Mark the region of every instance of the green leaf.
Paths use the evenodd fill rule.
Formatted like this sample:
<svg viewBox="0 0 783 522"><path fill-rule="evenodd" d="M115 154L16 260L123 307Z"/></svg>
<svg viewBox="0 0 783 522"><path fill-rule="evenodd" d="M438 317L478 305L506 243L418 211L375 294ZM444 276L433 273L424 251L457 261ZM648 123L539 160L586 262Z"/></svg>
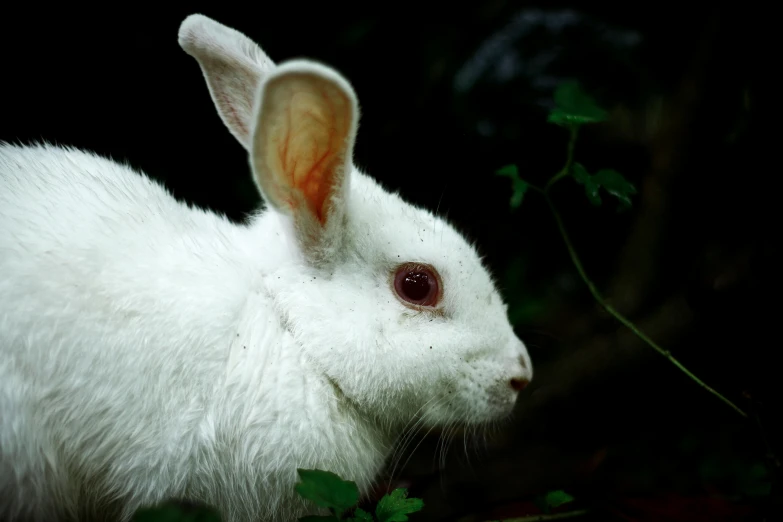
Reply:
<svg viewBox="0 0 783 522"><path fill-rule="evenodd" d="M513 182L512 187L512 196L510 200L510 204L512 208L518 208L521 204L529 186L529 184L523 180L518 179Z"/></svg>
<svg viewBox="0 0 783 522"><path fill-rule="evenodd" d="M562 126L567 126L572 123L573 123L570 119L568 114L558 109L553 109L549 114L546 121Z"/></svg>
<svg viewBox="0 0 783 522"><path fill-rule="evenodd" d="M297 520L300 522L339 522L339 520L336 516L332 515L310 515L301 517Z"/></svg>
<svg viewBox="0 0 783 522"><path fill-rule="evenodd" d="M339 476L333 473L321 470L313 470L297 469L301 481L295 485L296 492L303 498L310 500L319 506L329 508L334 510L338 518L347 510L351 508L358 502L359 492L355 482L342 480Z"/></svg>
<svg viewBox="0 0 783 522"><path fill-rule="evenodd" d="M596 206L601 205L602 201L599 192L600 186L596 181L594 176L591 176L583 165L579 163L574 163L571 168L572 175L577 182L584 185L586 195L592 204Z"/></svg>
<svg viewBox="0 0 783 522"><path fill-rule="evenodd" d="M495 174L511 178L512 184L512 195L510 199L510 205L512 208L516 208L520 207L525 194L529 188L529 184L518 176L518 169L516 165L511 164L503 167L495 172L497 173Z"/></svg>
<svg viewBox="0 0 783 522"><path fill-rule="evenodd" d="M360 508L357 508L354 513L354 516L346 522L375 522L371 514L367 512Z"/></svg>
<svg viewBox="0 0 783 522"><path fill-rule="evenodd" d="M598 184L591 178L585 182L585 191L588 198L593 205L598 206L602 205L602 200L599 193L600 185Z"/></svg>
<svg viewBox="0 0 783 522"><path fill-rule="evenodd" d="M549 491L545 496L544 500L547 506L551 509L556 508L560 506L573 501L574 499L573 497L562 490Z"/></svg>
<svg viewBox="0 0 783 522"><path fill-rule="evenodd" d="M637 191L634 185L629 182L617 171L610 169L602 169L597 172L594 177L595 182L604 188L607 192L615 197L619 200L618 211L622 211L630 208L632 204L630 196L635 195Z"/></svg>
<svg viewBox="0 0 783 522"><path fill-rule="evenodd" d="M576 126L588 123L600 122L606 120L607 116L606 111L599 107L592 97L586 94L581 88L578 82L574 81L567 81L559 85L555 91L554 96L556 108L551 111L548 117L548 121L562 126Z"/></svg>
<svg viewBox="0 0 783 522"><path fill-rule="evenodd" d="M497 170L496 173L498 175L510 177L514 179L518 177L518 170L517 165L511 164L503 167Z"/></svg>
<svg viewBox="0 0 783 522"><path fill-rule="evenodd" d="M375 512L377 518L379 522L406 522L408 519L407 515L411 513L419 511L423 508L424 504L422 500L417 498L407 499L407 489L403 488L397 488L389 494L384 495L378 503Z"/></svg>
<svg viewBox="0 0 783 522"><path fill-rule="evenodd" d="M604 189L611 195L618 199L619 202L617 210L619 212L626 210L631 207L632 203L630 197L637 193L635 186L629 182L618 172L612 169L604 169L600 170L594 175L590 175L587 171L584 166L575 162L572 166L572 175L577 182L584 185L586 194L591 203L596 206L601 205L602 201L600 194L600 187Z"/></svg>
<svg viewBox="0 0 783 522"><path fill-rule="evenodd" d="M583 184L590 178L590 175L586 169L582 164L575 162L572 166L571 172L576 181Z"/></svg>

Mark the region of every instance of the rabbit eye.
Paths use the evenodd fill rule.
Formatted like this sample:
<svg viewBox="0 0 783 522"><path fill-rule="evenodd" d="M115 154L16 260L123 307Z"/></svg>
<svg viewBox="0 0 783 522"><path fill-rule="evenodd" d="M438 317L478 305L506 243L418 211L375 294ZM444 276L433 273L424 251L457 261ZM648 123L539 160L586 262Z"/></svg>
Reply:
<svg viewBox="0 0 783 522"><path fill-rule="evenodd" d="M441 295L440 284L440 279L435 269L428 265L412 263L407 263L397 268L394 277L394 289L399 298L405 302L413 305L430 307L436 305L440 299Z"/></svg>

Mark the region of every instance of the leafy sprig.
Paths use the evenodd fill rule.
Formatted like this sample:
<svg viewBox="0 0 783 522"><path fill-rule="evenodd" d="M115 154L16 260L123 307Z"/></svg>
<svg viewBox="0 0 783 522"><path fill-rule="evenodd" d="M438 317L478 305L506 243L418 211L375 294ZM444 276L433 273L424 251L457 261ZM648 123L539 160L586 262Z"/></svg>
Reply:
<svg viewBox="0 0 783 522"><path fill-rule="evenodd" d="M295 485L296 492L302 497L330 511L329 515L308 516L300 518L300 522L407 522L409 514L420 511L424 505L423 500L416 498L407 498L408 493L406 488L398 488L383 496L377 504L373 515L357 506L359 495L358 489L355 482L343 480L337 475L328 471L317 470L297 469L301 481Z"/></svg>
<svg viewBox="0 0 783 522"><path fill-rule="evenodd" d="M496 174L510 178L512 185L511 208L520 207L526 193L532 190L541 194L546 199L575 268L595 299L606 311L648 345L662 355L697 384L743 416L748 417L744 411L716 390L709 386L681 363L667 350L658 345L635 325L607 302L587 275L568 235L563 221L550 195L551 188L558 182L565 178L570 177L583 186L588 200L597 207L604 202L601 196L602 190L618 201L617 211L621 212L629 209L632 204L632 196L637 193L637 188L614 169L602 169L591 175L582 164L574 162L574 149L579 130L583 125L601 122L607 120L607 112L598 105L595 100L584 92L577 82L569 81L561 84L554 93L555 108L548 114L548 121L568 129L569 137L565 166L553 175L544 187L539 187L523 179L520 175L516 165L507 165L496 171Z"/></svg>

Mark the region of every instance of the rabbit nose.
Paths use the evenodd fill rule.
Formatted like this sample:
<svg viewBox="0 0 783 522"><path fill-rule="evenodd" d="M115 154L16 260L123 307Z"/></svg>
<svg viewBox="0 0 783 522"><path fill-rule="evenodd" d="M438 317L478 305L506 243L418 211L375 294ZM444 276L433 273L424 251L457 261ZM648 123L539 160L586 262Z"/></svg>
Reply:
<svg viewBox="0 0 783 522"><path fill-rule="evenodd" d="M529 364L524 355L523 355L518 358L518 360L524 374L524 369L529 371L527 376L522 375L518 375L510 379L509 383L512 389L516 392L520 392L526 388L529 384L531 378Z"/></svg>

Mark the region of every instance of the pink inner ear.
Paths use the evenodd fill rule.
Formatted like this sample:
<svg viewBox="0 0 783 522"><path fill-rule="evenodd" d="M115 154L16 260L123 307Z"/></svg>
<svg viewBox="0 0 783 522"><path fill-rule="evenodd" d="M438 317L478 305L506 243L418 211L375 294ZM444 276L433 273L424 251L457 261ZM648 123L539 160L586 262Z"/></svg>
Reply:
<svg viewBox="0 0 783 522"><path fill-rule="evenodd" d="M293 93L287 101L283 115L282 132L276 145L276 150L283 175L287 178L284 182L291 190L285 200L295 210L299 199L292 194L298 194L322 226L326 222L332 193L338 181L336 177L342 175L341 169L350 125L350 102L339 90L321 87L320 89L307 89Z"/></svg>
<svg viewBox="0 0 783 522"><path fill-rule="evenodd" d="M297 150L297 155L293 155L288 152L295 148L291 144L293 138L289 129L278 147L278 153L282 161L283 171L288 178L291 187L302 194L305 202L321 224L325 223L334 174L339 165L340 158L337 156L339 143L334 128L329 128L325 138L328 145L326 150L321 150L322 143L312 143L310 151ZM307 168L302 168L300 153L315 160L310 163L306 162ZM293 209L296 205L296 200L287 197L287 201Z"/></svg>

